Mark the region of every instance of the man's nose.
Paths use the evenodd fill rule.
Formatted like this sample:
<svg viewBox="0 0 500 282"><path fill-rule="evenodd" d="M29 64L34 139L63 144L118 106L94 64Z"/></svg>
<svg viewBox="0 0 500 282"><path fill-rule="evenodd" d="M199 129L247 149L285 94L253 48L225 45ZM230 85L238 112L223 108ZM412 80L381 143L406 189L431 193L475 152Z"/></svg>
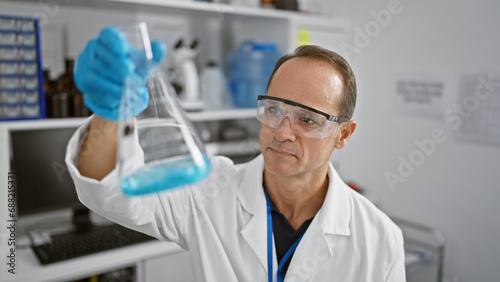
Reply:
<svg viewBox="0 0 500 282"><path fill-rule="evenodd" d="M282 119L278 125L276 129L276 139L280 141L291 140L289 141L294 141L296 137L293 130L293 123L292 119L290 115L285 115Z"/></svg>

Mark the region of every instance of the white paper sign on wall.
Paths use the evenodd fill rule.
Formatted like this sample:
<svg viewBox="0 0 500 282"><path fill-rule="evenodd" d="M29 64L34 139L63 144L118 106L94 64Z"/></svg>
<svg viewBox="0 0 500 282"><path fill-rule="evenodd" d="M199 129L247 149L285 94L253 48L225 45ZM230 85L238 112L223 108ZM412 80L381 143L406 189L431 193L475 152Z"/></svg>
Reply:
<svg viewBox="0 0 500 282"><path fill-rule="evenodd" d="M445 108L450 86L448 75L441 72L418 71L412 72L398 72L395 76L392 87L393 89L391 100L392 100L395 111L400 113L441 119Z"/></svg>

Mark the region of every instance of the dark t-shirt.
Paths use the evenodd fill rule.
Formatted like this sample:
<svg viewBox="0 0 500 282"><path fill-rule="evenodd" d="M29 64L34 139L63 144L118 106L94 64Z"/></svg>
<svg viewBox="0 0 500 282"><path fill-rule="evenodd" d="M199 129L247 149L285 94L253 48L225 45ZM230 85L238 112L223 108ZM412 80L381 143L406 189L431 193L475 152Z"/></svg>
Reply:
<svg viewBox="0 0 500 282"><path fill-rule="evenodd" d="M313 217L303 222L301 226L296 230L292 226L283 214L282 214L271 200L271 208L273 227L273 231L275 242L278 264L292 245L296 242L307 229L313 219ZM283 266L282 273L283 279L285 276L288 268L293 256L293 254Z"/></svg>

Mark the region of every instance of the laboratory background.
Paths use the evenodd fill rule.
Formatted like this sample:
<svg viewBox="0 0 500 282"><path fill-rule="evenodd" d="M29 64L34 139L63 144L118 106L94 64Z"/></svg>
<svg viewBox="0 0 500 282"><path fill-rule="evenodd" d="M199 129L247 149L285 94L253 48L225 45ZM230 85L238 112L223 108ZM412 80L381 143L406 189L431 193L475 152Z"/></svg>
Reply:
<svg viewBox="0 0 500 282"><path fill-rule="evenodd" d="M95 38L103 27L145 21L151 38L162 40L168 47L168 55L159 67L166 73L188 118L194 123L208 155L226 155L238 163L249 161L260 153L258 135L260 124L256 119L256 96L265 94L265 80L278 57L304 44L320 45L344 56L352 66L358 82L358 99L353 119L357 120L357 129L345 148L334 152L330 160L343 179L386 213L401 227L405 238L407 280L460 282L500 280L500 204L500 33L500 2L492 0L467 1L393 0L334 0L261 0L190 1L186 0L112 0L106 1L56 0L46 1L0 1L0 86L1 252L0 281L112 281L118 277L119 281L194 281L187 254L176 245L150 240L81 257L45 263L32 246L45 244L51 232L79 223L76 210L82 212L73 192L64 193L57 189L72 186L71 179L64 163L65 146L72 133L90 114L83 104L83 95L73 86L72 73L76 58L90 38ZM84 212L80 216L99 222L106 220ZM15 190L8 183L13 179L19 184ZM23 185L36 187L22 192Z"/></svg>

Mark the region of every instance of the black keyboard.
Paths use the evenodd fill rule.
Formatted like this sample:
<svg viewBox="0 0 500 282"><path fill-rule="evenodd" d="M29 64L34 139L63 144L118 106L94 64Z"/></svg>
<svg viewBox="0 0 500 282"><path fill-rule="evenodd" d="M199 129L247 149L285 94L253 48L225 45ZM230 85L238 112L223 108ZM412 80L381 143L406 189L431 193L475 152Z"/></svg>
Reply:
<svg viewBox="0 0 500 282"><path fill-rule="evenodd" d="M44 265L82 256L118 248L152 240L154 240L154 238L116 224L111 224L113 225L94 227L88 231L80 233L71 233L59 234L51 237L51 242L43 245L31 246L41 264Z"/></svg>

